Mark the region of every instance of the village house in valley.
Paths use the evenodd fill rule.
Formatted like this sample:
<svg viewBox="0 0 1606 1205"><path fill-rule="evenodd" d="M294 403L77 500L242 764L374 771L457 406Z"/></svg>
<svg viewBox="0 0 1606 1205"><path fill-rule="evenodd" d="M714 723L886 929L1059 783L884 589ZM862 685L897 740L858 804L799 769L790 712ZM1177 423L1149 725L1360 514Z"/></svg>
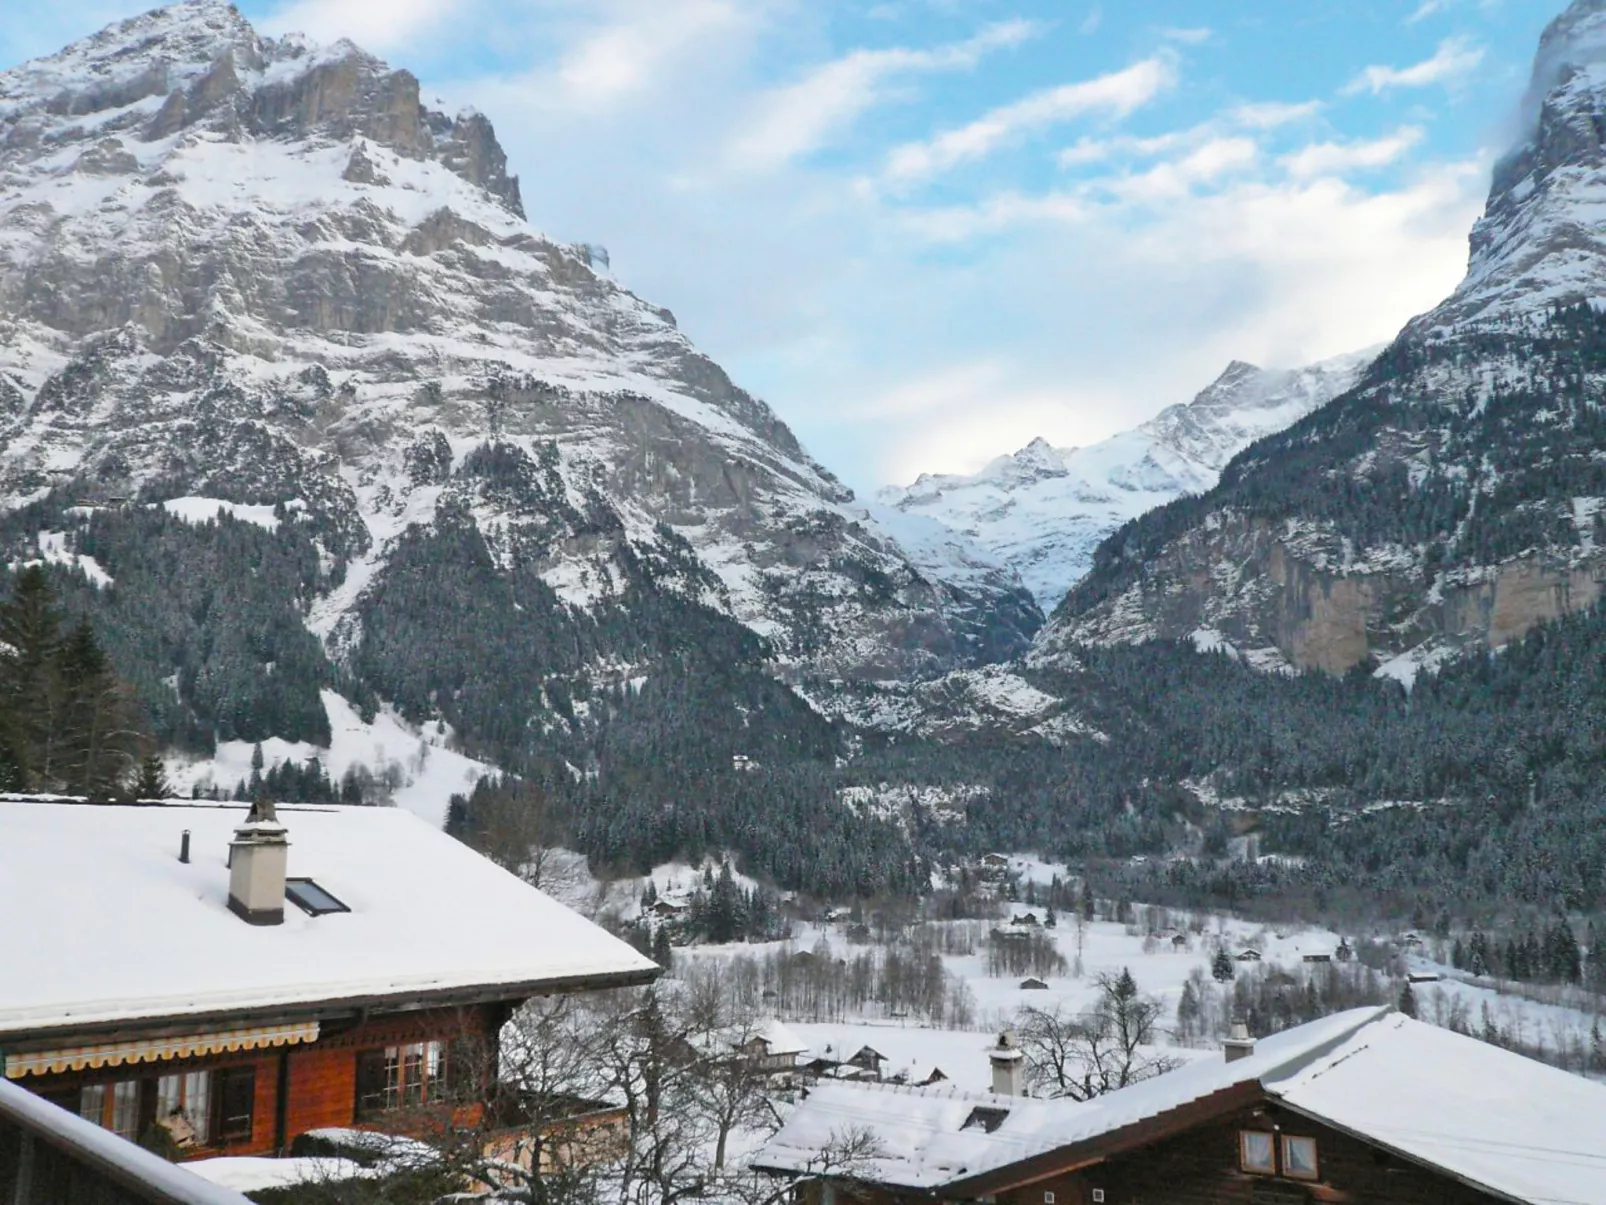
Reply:
<svg viewBox="0 0 1606 1205"><path fill-rule="evenodd" d="M1606 1086L1384 1009L1360 1009L1321 1019L1266 1039L1229 1041L1225 1052L1087 1102L883 1085L821 1084L755 1158L760 1169L799 1179L793 1199L806 1205L912 1205L916 1202L995 1202L999 1205L1535 1205L1606 1205ZM1018 1090L996 1067L995 1086Z"/></svg>
<svg viewBox="0 0 1606 1205"><path fill-rule="evenodd" d="M285 1153L300 1134L333 1126L417 1134L442 1118L493 1134L499 1031L512 1012L531 996L647 983L658 968L623 942L403 810L357 807L192 804L110 805L16 798L0 800L7 871L0 878L0 962L0 1068L5 1080L129 1140L140 1141L160 1129L179 1158Z"/></svg>

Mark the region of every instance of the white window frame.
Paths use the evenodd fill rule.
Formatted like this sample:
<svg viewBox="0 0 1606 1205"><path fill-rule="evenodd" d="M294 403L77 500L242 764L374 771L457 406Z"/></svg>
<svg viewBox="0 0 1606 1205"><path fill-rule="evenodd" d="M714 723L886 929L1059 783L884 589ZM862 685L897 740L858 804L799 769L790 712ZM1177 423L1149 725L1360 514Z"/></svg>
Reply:
<svg viewBox="0 0 1606 1205"><path fill-rule="evenodd" d="M1282 1173L1287 1178L1304 1181L1315 1181L1320 1179L1320 1170L1318 1144L1314 1137L1284 1134L1281 1139ZM1309 1154L1309 1170L1293 1170L1294 1160L1290 1158L1290 1152L1297 1145L1308 1146Z"/></svg>
<svg viewBox="0 0 1606 1205"><path fill-rule="evenodd" d="M1274 1131L1251 1130L1240 1130L1239 1135L1239 1161L1241 1170L1249 1174L1275 1176L1277 1172L1277 1156L1278 1150L1277 1135ZM1266 1157L1264 1165L1259 1164L1251 1159L1250 1142L1256 1139L1264 1139Z"/></svg>

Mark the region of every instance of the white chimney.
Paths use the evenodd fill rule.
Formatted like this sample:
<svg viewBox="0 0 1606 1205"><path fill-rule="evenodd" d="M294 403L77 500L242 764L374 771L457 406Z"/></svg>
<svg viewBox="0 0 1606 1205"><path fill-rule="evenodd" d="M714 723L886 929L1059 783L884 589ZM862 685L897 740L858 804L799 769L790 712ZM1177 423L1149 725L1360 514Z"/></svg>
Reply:
<svg viewBox="0 0 1606 1205"><path fill-rule="evenodd" d="M1011 1096L1022 1096L1023 1090L1024 1054L1018 1046L1013 1031L1007 1030L999 1034L998 1043L988 1051L992 1072L992 1090L996 1095Z"/></svg>
<svg viewBox="0 0 1606 1205"><path fill-rule="evenodd" d="M1255 1051L1255 1041L1250 1035L1245 1022L1241 1019L1234 1021L1229 1038L1223 1042L1226 1063L1231 1063L1253 1055Z"/></svg>
<svg viewBox="0 0 1606 1205"><path fill-rule="evenodd" d="M277 820L274 804L264 799L253 804L243 824L236 829L230 845L230 883L229 908L252 925L275 925L283 923L288 851L287 829Z"/></svg>

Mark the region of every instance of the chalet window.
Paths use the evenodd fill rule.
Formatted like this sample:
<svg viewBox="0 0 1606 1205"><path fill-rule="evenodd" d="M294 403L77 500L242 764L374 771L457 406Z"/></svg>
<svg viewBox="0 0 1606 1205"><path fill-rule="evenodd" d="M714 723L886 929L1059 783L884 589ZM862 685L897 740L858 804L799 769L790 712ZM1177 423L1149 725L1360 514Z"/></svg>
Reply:
<svg viewBox="0 0 1606 1205"><path fill-rule="evenodd" d="M166 1128L180 1147L208 1145L211 1132L211 1097L212 1075L211 1071L193 1071L162 1076L157 1080L156 1091L157 1100L156 1123Z"/></svg>
<svg viewBox="0 0 1606 1205"><path fill-rule="evenodd" d="M84 1086L79 1093L79 1112L81 1116L131 1141L138 1139L140 1094L140 1081L132 1079Z"/></svg>
<svg viewBox="0 0 1606 1205"><path fill-rule="evenodd" d="M1315 1138L1284 1135L1282 1139L1282 1156L1283 1174L1289 1178L1311 1180L1318 1179L1317 1146Z"/></svg>
<svg viewBox="0 0 1606 1205"><path fill-rule="evenodd" d="M447 1098L451 1072L445 1044L438 1040L389 1047L360 1054L358 1058L357 1091L357 1113L360 1118L391 1110L440 1101Z"/></svg>
<svg viewBox="0 0 1606 1205"><path fill-rule="evenodd" d="M216 1099L213 1130L217 1142L222 1143L247 1141L252 1137L254 1116L255 1088L255 1067L241 1067L224 1069L217 1072L214 1086Z"/></svg>
<svg viewBox="0 0 1606 1205"><path fill-rule="evenodd" d="M1242 1170L1249 1173L1272 1175L1276 1173L1276 1158L1275 1135L1269 1132L1257 1131L1240 1131L1240 1158Z"/></svg>

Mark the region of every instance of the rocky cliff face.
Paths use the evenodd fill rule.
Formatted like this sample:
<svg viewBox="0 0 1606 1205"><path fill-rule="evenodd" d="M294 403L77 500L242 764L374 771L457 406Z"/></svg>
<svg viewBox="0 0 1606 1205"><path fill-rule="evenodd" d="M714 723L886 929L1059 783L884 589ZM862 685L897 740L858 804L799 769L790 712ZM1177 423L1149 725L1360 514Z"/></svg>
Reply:
<svg viewBox="0 0 1606 1205"><path fill-rule="evenodd" d="M1233 647L1257 663L1343 671L1367 661L1403 678L1463 647L1499 646L1545 621L1596 603L1606 571L1598 514L1606 497L1601 406L1606 399L1606 328L1590 304L1606 292L1606 251L1595 216L1606 193L1606 3L1579 0L1545 33L1524 107L1525 137L1495 168L1487 210L1472 232L1469 274L1449 300L1411 323L1347 396L1238 456L1213 491L1146 516L1112 536L1095 556L1095 569L1069 596L1032 656L1048 664L1075 643L1190 637L1205 647Z"/></svg>
<svg viewBox="0 0 1606 1205"><path fill-rule="evenodd" d="M1054 609L1069 588L1089 570L1096 545L1124 523L1183 494L1209 490L1233 455L1255 440L1282 429L1351 387L1377 348L1290 371L1270 371L1236 361L1189 403L1171 406L1137 428L1083 448L1055 448L1039 438L1017 453L1000 457L976 475L923 475L911 486L883 489L878 500L906 515L923 516L943 524L1014 568L1045 611Z"/></svg>
<svg viewBox="0 0 1606 1205"><path fill-rule="evenodd" d="M739 624L759 637L768 671L794 682L814 677L919 678L1001 658L1023 649L1042 617L1012 573L984 556L927 542L912 553L801 447L783 422L692 345L668 316L593 269L590 250L556 245L525 224L518 185L484 116L440 114L421 104L417 80L350 46L261 38L229 4L194 0L118 24L53 56L0 74L0 496L88 539L97 507L141 507L184 496L279 509L287 529L316 544L320 575L297 606L335 664L359 668L379 602L400 590L393 559L409 541L466 534L502 573L541 583L513 606L624 617L642 589ZM590 668L607 681L629 678L630 667L598 651ZM539 704L508 699L537 723Z"/></svg>

